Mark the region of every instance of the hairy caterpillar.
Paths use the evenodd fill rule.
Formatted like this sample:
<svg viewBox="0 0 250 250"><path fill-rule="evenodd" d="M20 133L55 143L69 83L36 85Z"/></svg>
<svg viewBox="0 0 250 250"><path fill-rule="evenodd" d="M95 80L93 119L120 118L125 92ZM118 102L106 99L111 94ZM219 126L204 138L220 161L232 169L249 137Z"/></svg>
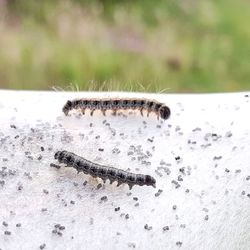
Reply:
<svg viewBox="0 0 250 250"><path fill-rule="evenodd" d="M67 167L71 167L75 168L78 172L83 172L84 174L88 174L95 178L98 177L102 179L105 183L107 179L110 180L111 185L114 181L118 182L117 186L125 183L129 185L129 189L132 189L133 185L137 185L141 186L146 185L155 187L156 181L153 177L149 175L137 174L132 173L112 167L105 166L94 163L83 158L73 153L66 151L59 151L55 153L54 158L58 160L59 163L64 163Z"/></svg>
<svg viewBox="0 0 250 250"><path fill-rule="evenodd" d="M134 110L138 109L143 117L143 110L147 110L147 115L148 117L150 112L154 112L157 116L158 120L160 116L164 120L168 119L171 113L169 107L162 103L155 101L156 100L140 99L135 98L133 99L86 99L82 99L68 100L62 109L65 115L68 115L69 111L76 109L80 109L83 115L85 114L85 110L89 108L91 116L92 116L95 110L101 110L104 116L107 110L112 110L114 115L115 115L118 110L127 110L131 109Z"/></svg>

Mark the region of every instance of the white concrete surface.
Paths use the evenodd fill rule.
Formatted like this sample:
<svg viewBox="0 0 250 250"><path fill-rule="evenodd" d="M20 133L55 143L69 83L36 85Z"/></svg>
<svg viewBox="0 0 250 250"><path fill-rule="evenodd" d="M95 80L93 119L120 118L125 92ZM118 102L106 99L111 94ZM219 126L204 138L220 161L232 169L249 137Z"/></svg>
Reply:
<svg viewBox="0 0 250 250"><path fill-rule="evenodd" d="M250 93L195 95L180 95L174 94L158 95L122 93L42 92L2 91L0 93L0 250L17 249L160 249L250 249L250 101ZM66 118L61 110L66 100L78 97L129 97L133 96L157 99L168 104L172 112L171 119L159 122L153 114L149 117L142 117L136 112L127 116L113 116L109 114L105 117L100 113L96 112L93 117L72 115ZM149 174L156 178L156 188L134 186L130 193L127 185L116 187L116 183L103 185L102 181L83 174L77 174L74 169L62 167L58 169L50 167L50 163L57 163L53 158L56 151L63 149L73 152L93 161L138 173ZM56 224L60 224L60 230Z"/></svg>

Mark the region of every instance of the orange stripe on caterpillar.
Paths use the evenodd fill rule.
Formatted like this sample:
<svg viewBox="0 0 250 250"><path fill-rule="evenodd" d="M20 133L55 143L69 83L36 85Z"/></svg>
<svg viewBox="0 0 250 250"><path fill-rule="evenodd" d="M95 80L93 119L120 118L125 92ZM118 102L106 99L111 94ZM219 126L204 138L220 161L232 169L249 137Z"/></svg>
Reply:
<svg viewBox="0 0 250 250"><path fill-rule="evenodd" d="M105 183L109 179L111 185L114 181L118 182L117 186L124 184L128 184L130 190L135 185L143 186L143 185L155 187L156 181L152 176L148 175L140 174L136 174L132 173L112 167L97 164L83 158L71 152L65 151L59 151L55 154L54 158L58 160L59 163L64 163L68 167L73 167L79 172L90 175L95 178L98 177L102 179Z"/></svg>
<svg viewBox="0 0 250 250"><path fill-rule="evenodd" d="M86 109L90 111L91 117L95 110L101 110L104 116L107 110L112 110L114 115L115 115L118 110L128 110L130 109L135 110L139 110L142 116L145 109L148 117L150 112L154 112L157 116L158 119L161 118L165 120L169 118L171 113L170 108L163 103L154 100L142 99L138 99L83 99L68 100L62 110L66 116L72 110L76 110L80 109L84 115Z"/></svg>

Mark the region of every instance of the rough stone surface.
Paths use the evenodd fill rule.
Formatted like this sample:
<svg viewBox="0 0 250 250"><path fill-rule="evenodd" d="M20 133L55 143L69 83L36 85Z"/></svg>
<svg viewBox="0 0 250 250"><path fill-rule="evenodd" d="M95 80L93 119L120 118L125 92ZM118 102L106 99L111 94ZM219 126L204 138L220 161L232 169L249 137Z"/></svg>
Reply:
<svg viewBox="0 0 250 250"><path fill-rule="evenodd" d="M171 94L159 95L121 93L93 93L0 91L0 245L0 249L132 249L250 249L250 165L249 161L250 143L249 95L245 93L205 95L177 95ZM165 121L158 121L155 115L141 117L139 112L124 112L114 117L109 111L105 117L98 111L91 117L87 111L84 117L77 112L67 117L62 112L62 107L68 99L79 97L131 97L131 96L157 99L167 104L172 112L170 119ZM62 168L50 167L51 163L58 164L54 159L55 151L64 149L80 155L92 161L137 173L150 174L156 178L156 188L134 186L131 191L126 184L116 187L116 183L110 184L83 174L77 174L73 168Z"/></svg>

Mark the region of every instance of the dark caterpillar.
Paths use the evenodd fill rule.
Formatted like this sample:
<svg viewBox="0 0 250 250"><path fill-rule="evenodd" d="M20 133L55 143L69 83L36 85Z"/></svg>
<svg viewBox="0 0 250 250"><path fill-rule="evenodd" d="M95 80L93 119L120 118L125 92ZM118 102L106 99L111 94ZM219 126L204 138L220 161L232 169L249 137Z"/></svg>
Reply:
<svg viewBox="0 0 250 250"><path fill-rule="evenodd" d="M163 103L158 102L154 100L143 99L139 99L135 98L136 99L82 99L68 100L62 109L65 115L68 115L69 111L76 109L80 109L83 115L85 114L85 110L89 108L91 116L92 116L95 110L101 110L104 116L107 110L112 110L114 115L115 115L118 110L126 110L131 109L133 110L138 109L143 117L143 110L147 110L147 115L148 117L150 112L154 112L157 116L158 120L160 116L164 120L168 119L171 113L169 108Z"/></svg>
<svg viewBox="0 0 250 250"><path fill-rule="evenodd" d="M117 186L118 186L124 183L128 184L130 190L134 186L132 185L137 185L141 186L146 185L155 187L156 181L153 177L149 175L137 174L132 173L112 167L105 166L94 163L83 158L73 153L66 151L59 151L55 154L54 158L58 160L59 163L63 163L67 165L67 167L71 167L75 168L78 172L83 172L84 174L88 174L95 178L98 177L102 179L105 183L108 178L111 185L114 181L118 182Z"/></svg>

